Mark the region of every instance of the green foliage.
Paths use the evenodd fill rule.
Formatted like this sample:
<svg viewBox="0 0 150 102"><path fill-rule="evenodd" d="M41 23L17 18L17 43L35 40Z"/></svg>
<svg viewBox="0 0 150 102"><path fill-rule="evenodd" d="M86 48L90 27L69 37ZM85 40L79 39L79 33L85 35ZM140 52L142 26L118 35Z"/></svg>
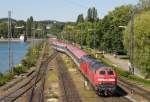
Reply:
<svg viewBox="0 0 150 102"><path fill-rule="evenodd" d="M132 6L130 5L126 5L128 6L123 6L115 8L116 9L111 12L108 12L110 13L106 16L104 18L102 21L102 29L104 34L102 40L102 48L105 50L111 51L115 51L124 50L123 42L122 38L123 40L123 33L121 32L125 29L118 27L121 26L126 26L128 23L130 19L132 8Z"/></svg>
<svg viewBox="0 0 150 102"><path fill-rule="evenodd" d="M138 5L139 8L145 11L150 11L150 0L138 0L140 1Z"/></svg>
<svg viewBox="0 0 150 102"><path fill-rule="evenodd" d="M140 84L143 84L149 87L150 85L150 80L144 80L140 78L133 75L129 75L128 78L131 80L133 80Z"/></svg>
<svg viewBox="0 0 150 102"><path fill-rule="evenodd" d="M4 73L1 77L0 75L0 86L4 84L10 80L13 79L14 73L12 72L8 72Z"/></svg>
<svg viewBox="0 0 150 102"><path fill-rule="evenodd" d="M29 48L29 52L26 54L26 58L22 60L22 64L28 68L29 68L35 65L36 62L39 55L39 53L40 49L38 48Z"/></svg>
<svg viewBox="0 0 150 102"><path fill-rule="evenodd" d="M32 32L33 24L33 17L32 16L28 18L27 21L26 27L27 33L28 35L26 36L31 37L32 36Z"/></svg>
<svg viewBox="0 0 150 102"><path fill-rule="evenodd" d="M80 14L77 19L76 23L78 24L79 23L83 23L84 21L84 19L83 14Z"/></svg>
<svg viewBox="0 0 150 102"><path fill-rule="evenodd" d="M150 24L150 12L144 12L141 14L136 16L134 22L134 54L133 52L134 59L133 59L135 66L141 70L144 74L149 74L150 72L150 62L149 64L150 60L150 28L149 30ZM130 32L130 23L129 23L127 28L124 34L124 43L125 47L128 51L128 52L130 51L130 47L131 43L129 36Z"/></svg>
<svg viewBox="0 0 150 102"><path fill-rule="evenodd" d="M7 23L0 23L0 36L7 37L8 31L8 27Z"/></svg>
<svg viewBox="0 0 150 102"><path fill-rule="evenodd" d="M93 22L97 20L98 16L97 11L95 7L91 7L93 8L89 8L87 14L87 18L85 19L89 22Z"/></svg>
<svg viewBox="0 0 150 102"><path fill-rule="evenodd" d="M17 66L14 68L13 67L13 71L15 75L19 75L25 72L26 72L27 68L28 70L27 66L19 65Z"/></svg>
<svg viewBox="0 0 150 102"><path fill-rule="evenodd" d="M132 8L131 4L126 6L123 6L119 7L112 11L106 16L102 19L98 19L97 15L97 10L93 7L94 8L89 8L87 13L87 17L85 21L86 22L79 22L82 15L79 15L78 18L76 25L68 24L66 24L63 30L64 33L62 37L72 42L78 43L79 44L88 46L92 48L98 48L102 50L111 51L120 51L124 50L123 41L123 35L122 31L124 30L123 28L119 28L119 26L126 26L128 23L130 19Z"/></svg>
<svg viewBox="0 0 150 102"><path fill-rule="evenodd" d="M35 33L35 37L37 38L41 38L45 36L47 32L46 27L46 25L40 22L36 22L35 25L35 30L36 28Z"/></svg>
<svg viewBox="0 0 150 102"><path fill-rule="evenodd" d="M120 56L116 56L119 57L121 59L129 59L129 56L125 55L118 55Z"/></svg>
<svg viewBox="0 0 150 102"><path fill-rule="evenodd" d="M24 34L24 33L26 29L25 28L26 22L22 20L18 21L16 21L16 24L12 27L16 26L14 27L24 27L22 28L14 28L13 37L17 38L18 37L22 34Z"/></svg>
<svg viewBox="0 0 150 102"><path fill-rule="evenodd" d="M55 24L53 24L48 31L48 33L55 35L59 34L60 34L60 33L63 29L64 25L57 23ZM59 36L60 35L58 35L58 36Z"/></svg>

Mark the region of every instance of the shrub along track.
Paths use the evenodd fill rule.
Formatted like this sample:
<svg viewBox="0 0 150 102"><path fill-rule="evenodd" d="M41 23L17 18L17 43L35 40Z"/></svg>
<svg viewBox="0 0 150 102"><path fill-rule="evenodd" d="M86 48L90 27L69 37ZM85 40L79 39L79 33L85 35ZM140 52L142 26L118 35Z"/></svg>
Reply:
<svg viewBox="0 0 150 102"><path fill-rule="evenodd" d="M64 62L60 56L59 54L57 57L57 59L56 57L58 67L57 68L58 72L59 82L61 88L62 98L62 102L81 102L81 100L79 96L78 91L77 92L76 87L73 81L71 76L70 75L70 74L67 69L65 64L64 63Z"/></svg>
<svg viewBox="0 0 150 102"><path fill-rule="evenodd" d="M41 57L36 67L38 70L35 75L26 82L20 86L16 89L11 92L10 92L6 95L0 97L0 102L11 102L16 100L24 94L28 92L31 88L33 91L33 95L32 93L30 97L33 97L30 99L31 101L29 102L32 102L34 94L36 90L35 91L36 84L40 82L41 80L40 95L39 100L42 100L39 102L42 102L44 100L43 97L43 93L45 77L44 78L46 70L48 68L46 68L48 64L48 62L50 62L56 55L55 51L54 53L52 53L49 57L48 54L46 47L47 44L45 42L44 47L42 52L42 59Z"/></svg>
<svg viewBox="0 0 150 102"><path fill-rule="evenodd" d="M34 84L31 90L31 92L29 96L29 102L44 102L44 92L45 78L49 62L56 57L57 53L55 51L53 54L49 56L50 57L45 56L45 59L41 65L41 66L38 72L37 77ZM40 81L37 83L36 81L38 81L38 79L40 76Z"/></svg>

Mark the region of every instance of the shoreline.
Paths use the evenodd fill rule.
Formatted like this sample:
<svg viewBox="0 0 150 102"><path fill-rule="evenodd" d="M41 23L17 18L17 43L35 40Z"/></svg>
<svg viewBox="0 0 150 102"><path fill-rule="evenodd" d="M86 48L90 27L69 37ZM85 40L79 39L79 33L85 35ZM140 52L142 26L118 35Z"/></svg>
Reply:
<svg viewBox="0 0 150 102"><path fill-rule="evenodd" d="M27 38L27 40L25 41L20 40L20 38L10 38L12 39L9 41L13 42L29 42L33 41L34 40L32 38ZM0 42L8 42L9 40L10 39L0 39ZM38 39L34 39L35 40L34 41L41 40L43 39L39 38Z"/></svg>
<svg viewBox="0 0 150 102"><path fill-rule="evenodd" d="M9 41L15 42L20 42L22 41L18 38L10 38L12 39ZM9 40L10 39L0 39L0 42L8 42Z"/></svg>

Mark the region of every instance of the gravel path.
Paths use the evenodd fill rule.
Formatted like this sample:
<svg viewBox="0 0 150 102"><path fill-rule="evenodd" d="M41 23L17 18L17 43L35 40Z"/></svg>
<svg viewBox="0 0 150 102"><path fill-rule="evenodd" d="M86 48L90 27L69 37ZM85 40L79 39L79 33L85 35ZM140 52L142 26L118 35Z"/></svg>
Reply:
<svg viewBox="0 0 150 102"><path fill-rule="evenodd" d="M113 63L120 68L121 68L126 71L130 71L129 70L128 64L129 60L127 60L116 58L112 55L108 54L104 54L104 57L109 60ZM140 73L140 71L136 68L134 69L134 73L137 77L138 76L142 78L144 78Z"/></svg>

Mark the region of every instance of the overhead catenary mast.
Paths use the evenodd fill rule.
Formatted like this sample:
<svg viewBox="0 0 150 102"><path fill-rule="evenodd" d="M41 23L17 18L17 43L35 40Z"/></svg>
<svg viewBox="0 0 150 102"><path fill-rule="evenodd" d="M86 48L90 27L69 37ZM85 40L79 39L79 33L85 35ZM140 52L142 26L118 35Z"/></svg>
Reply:
<svg viewBox="0 0 150 102"><path fill-rule="evenodd" d="M134 11L131 16L131 22L130 35L129 34L130 38L130 57L131 69L130 71L133 75L134 73L134 61L133 63L134 57L134 53L133 55L134 51Z"/></svg>
<svg viewBox="0 0 150 102"><path fill-rule="evenodd" d="M9 61L9 68L12 72L13 70L13 52L11 43L12 37L11 24L12 26L11 21L11 11L8 11L8 45L9 55L8 53Z"/></svg>
<svg viewBox="0 0 150 102"><path fill-rule="evenodd" d="M97 17L94 17L94 34L93 35L94 39L93 37L94 41L93 45L94 47L94 51L96 48L96 23Z"/></svg>

